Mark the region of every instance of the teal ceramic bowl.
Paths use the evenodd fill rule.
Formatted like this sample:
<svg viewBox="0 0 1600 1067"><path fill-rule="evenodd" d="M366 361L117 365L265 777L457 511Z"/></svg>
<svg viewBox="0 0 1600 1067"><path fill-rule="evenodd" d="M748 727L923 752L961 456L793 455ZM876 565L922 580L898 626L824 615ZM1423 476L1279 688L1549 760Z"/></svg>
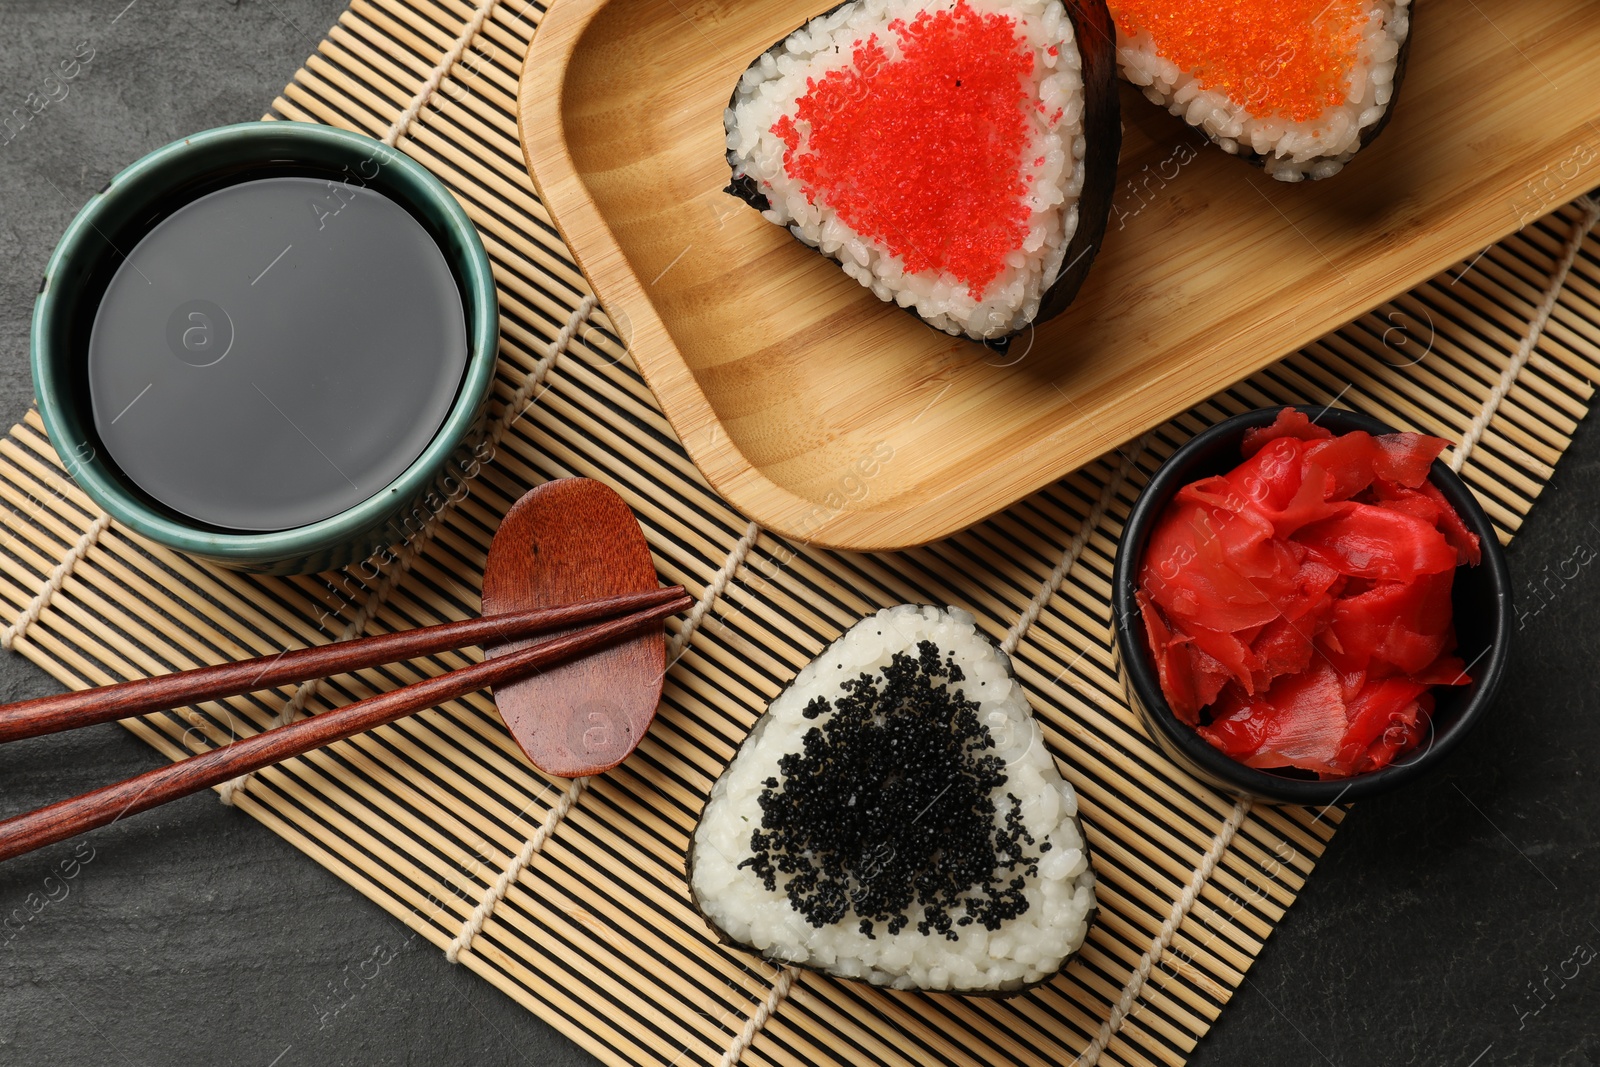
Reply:
<svg viewBox="0 0 1600 1067"><path fill-rule="evenodd" d="M119 524L154 542L235 569L277 574L314 572L347 565L413 535L448 495L452 475L457 485L476 468L466 441L481 418L497 359L498 304L490 263L474 226L449 191L419 164L372 138L320 125L289 122L252 122L205 131L152 152L117 175L77 214L51 257L34 307L30 362L38 405L51 439L73 479ZM180 515L147 496L117 469L96 435L87 382L87 340L101 296L126 251L173 210L205 194L238 181L277 175L324 177L367 187L404 206L439 245L460 289L468 332L468 361L458 391L441 426L420 456L382 490L332 517L287 530L257 533L220 530Z"/></svg>

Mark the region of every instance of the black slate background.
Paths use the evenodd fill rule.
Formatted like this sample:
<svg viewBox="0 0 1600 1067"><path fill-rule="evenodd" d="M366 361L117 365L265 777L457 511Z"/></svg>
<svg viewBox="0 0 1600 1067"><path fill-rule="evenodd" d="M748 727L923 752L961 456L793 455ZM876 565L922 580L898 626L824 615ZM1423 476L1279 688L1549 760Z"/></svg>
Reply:
<svg viewBox="0 0 1600 1067"><path fill-rule="evenodd" d="M1497 710L1434 781L1357 807L1220 1022L1190 1060L1195 1067L1408 1065L1586 1067L1600 1063L1600 947L1595 793L1600 736L1594 604L1600 596L1600 435L1586 425L1510 554L1525 616L1511 675ZM440 954L264 828L205 794L0 866L0 913L31 917L0 928L0 1065L68 1065L579 1064L593 1062L536 1017ZM0 419L8 426L28 407L27 334L34 294L50 249L78 206L120 168L154 147L201 128L257 118L344 7L335 0L0 0L0 118L29 101L86 40L94 58L0 152ZM118 727L107 726L0 747L0 814L19 812L155 765L159 757ZM0 700L51 693L56 683L20 657L0 653Z"/></svg>

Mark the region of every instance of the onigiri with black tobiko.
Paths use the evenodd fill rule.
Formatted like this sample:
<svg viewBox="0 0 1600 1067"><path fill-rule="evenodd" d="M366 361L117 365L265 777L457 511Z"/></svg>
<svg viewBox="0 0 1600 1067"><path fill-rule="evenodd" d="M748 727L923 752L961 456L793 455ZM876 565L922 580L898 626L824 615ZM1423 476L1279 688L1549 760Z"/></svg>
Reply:
<svg viewBox="0 0 1600 1067"><path fill-rule="evenodd" d="M1082 946L1096 911L1095 881L1072 787L1063 779L1004 655L963 610L907 605L882 610L846 632L775 699L714 785L692 838L688 879L693 900L720 939L777 961L888 987L943 992L1011 994L1047 980Z"/></svg>

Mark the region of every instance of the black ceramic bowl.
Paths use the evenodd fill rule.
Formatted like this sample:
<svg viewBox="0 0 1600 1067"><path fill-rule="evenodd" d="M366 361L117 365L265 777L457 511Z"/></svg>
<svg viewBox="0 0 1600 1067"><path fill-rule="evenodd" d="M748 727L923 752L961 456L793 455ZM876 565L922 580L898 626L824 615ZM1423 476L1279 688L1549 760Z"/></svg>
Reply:
<svg viewBox="0 0 1600 1067"><path fill-rule="evenodd" d="M1345 779L1324 781L1298 771L1278 772L1246 767L1213 747L1173 713L1164 699L1135 596L1139 566L1152 530L1169 502L1183 486L1202 477L1224 474L1241 463L1240 444L1247 429L1272 424L1281 408L1250 411L1209 428L1184 445L1160 468L1135 503L1118 548L1113 577L1113 606L1118 670L1127 694L1151 734L1170 758L1204 782L1232 794L1282 803L1325 805L1384 793L1428 773L1447 756L1491 705L1506 672L1514 616L1509 575L1493 525L1462 480L1436 460L1430 478L1482 543L1482 560L1478 566L1457 568L1452 589L1459 656L1468 664L1473 681L1465 686L1434 688L1436 707L1427 736L1417 748L1382 770ZM1396 431L1358 412L1308 407L1300 410L1337 435L1361 429L1375 435Z"/></svg>

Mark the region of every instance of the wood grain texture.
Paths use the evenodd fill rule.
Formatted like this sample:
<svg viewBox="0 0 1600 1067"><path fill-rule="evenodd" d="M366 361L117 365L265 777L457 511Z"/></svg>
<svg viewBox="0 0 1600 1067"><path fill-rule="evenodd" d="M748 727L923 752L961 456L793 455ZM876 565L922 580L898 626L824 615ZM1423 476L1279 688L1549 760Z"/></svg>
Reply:
<svg viewBox="0 0 1600 1067"><path fill-rule="evenodd" d="M486 643L499 643L565 629L680 599L683 587L675 587L463 620L293 650L287 652L32 699L0 707L0 743L12 741L273 688L283 684L344 673Z"/></svg>
<svg viewBox="0 0 1600 1067"><path fill-rule="evenodd" d="M603 655L617 645L654 631L659 641L661 619L685 609L693 602L680 596L666 603L539 641L470 666L383 693L307 719L258 734L108 786L0 822L0 861L6 860L311 751L490 686L498 686L536 672L558 672L589 654Z"/></svg>
<svg viewBox="0 0 1600 1067"><path fill-rule="evenodd" d="M626 502L605 484L585 477L552 480L527 492L505 515L491 544L482 585L483 611L493 614L655 589L659 580L645 537ZM531 762L546 773L567 777L595 774L618 764L634 750L655 715L665 674L665 643L659 629L579 660L498 686L495 696L501 716ZM516 654L529 643L523 640L489 648L489 657Z"/></svg>
<svg viewBox="0 0 1600 1067"><path fill-rule="evenodd" d="M1012 658L1052 753L1079 794L1103 908L1082 956L1050 986L1006 1003L877 991L804 978L740 1061L753 1067L884 1064L902 1067L1071 1064L1102 1023L1206 851L1230 804L1174 768L1146 738L1115 677L1107 600L1113 555L1130 503L1152 470L1195 432L1243 410L1282 403L1339 403L1409 429L1460 439L1520 345L1582 211L1568 205L1184 412L1140 440L1077 470L985 522L936 544L896 554L832 553L764 532L669 670L655 721L632 757L589 783L460 962L611 1067L714 1065L771 989L772 967L714 943L688 904L682 858L705 795L767 702L838 634L878 607L911 601L962 605L998 640L1049 578L1067 546L1083 541L1081 556ZM371 631L398 630L479 613L477 582L497 521L530 485L575 474L604 480L620 492L643 527L661 577L705 598L748 525L700 476L618 338L629 330L598 311L587 317L529 404L521 391L542 369L589 291L530 182L516 135L518 76L545 9L503 2L399 147L446 183L482 233L500 286L501 361L490 409L515 420L461 503L438 518L436 536L396 584L366 565L327 575L272 579L221 571L148 544L114 525L96 542L16 648L72 689L299 646L369 613ZM261 771L235 804L443 951L570 788L530 766L481 692ZM1344 812L1260 807L1252 810L1101 1063L1179 1067L1214 1022L1312 871ZM1600 234L1590 237L1528 364L1462 472L1508 540L1525 520L1589 407L1600 375ZM272 115L383 135L475 11L467 0L355 0L272 106ZM15 618L98 514L69 476L34 411L0 441L0 607ZM286 688L124 722L169 760L269 727L292 694ZM449 653L333 679L308 703L314 712L466 664L467 656Z"/></svg>
<svg viewBox="0 0 1600 1067"><path fill-rule="evenodd" d="M1461 8L1421 0L1405 89L1386 133L1334 179L1288 187L1206 145L1204 138L1124 86L1122 180L1105 244L1075 306L1002 357L933 331L874 296L724 193L722 110L748 60L829 4L824 0L736 3L720 0L563 0L546 14L525 60L518 98L523 150L543 200L690 455L716 489L743 513L784 536L841 549L891 549L929 542L975 523L1592 187L1600 176L1600 5L1574 0L1478 0Z"/></svg>

